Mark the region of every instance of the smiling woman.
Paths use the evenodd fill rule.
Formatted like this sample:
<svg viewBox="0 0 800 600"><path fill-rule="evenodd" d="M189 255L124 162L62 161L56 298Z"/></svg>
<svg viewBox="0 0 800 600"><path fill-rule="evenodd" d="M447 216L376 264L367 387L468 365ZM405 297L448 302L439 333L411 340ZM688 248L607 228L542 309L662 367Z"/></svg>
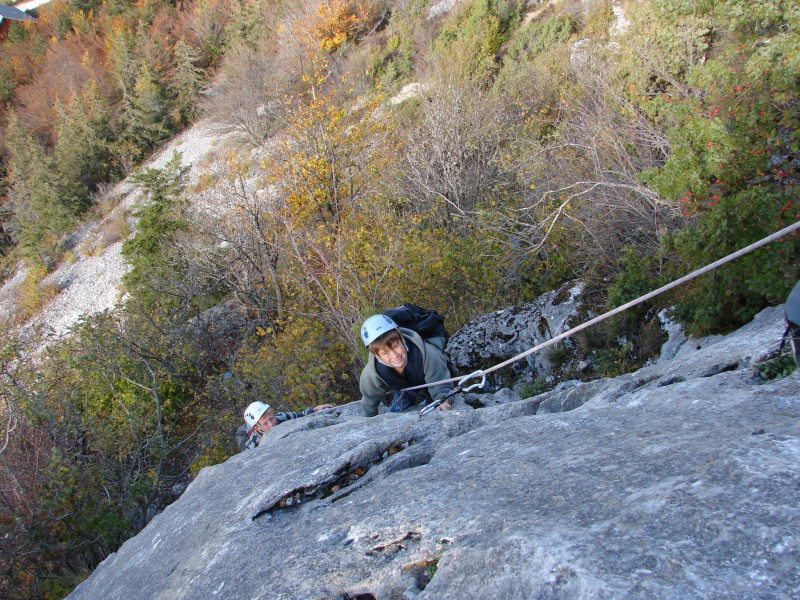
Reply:
<svg viewBox="0 0 800 600"><path fill-rule="evenodd" d="M383 346L379 347L375 352L376 356L381 363L394 369L398 374L402 374L407 362L408 355L406 346L399 331L395 330L388 334Z"/></svg>

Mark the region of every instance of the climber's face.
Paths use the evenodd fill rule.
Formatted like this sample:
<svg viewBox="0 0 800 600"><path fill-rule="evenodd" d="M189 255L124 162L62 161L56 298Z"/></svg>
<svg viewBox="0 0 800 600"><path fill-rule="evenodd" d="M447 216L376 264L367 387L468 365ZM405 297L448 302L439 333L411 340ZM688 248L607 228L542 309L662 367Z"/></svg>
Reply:
<svg viewBox="0 0 800 600"><path fill-rule="evenodd" d="M405 368L407 360L407 353L403 339L396 339L376 350L376 356L386 365L400 372Z"/></svg>
<svg viewBox="0 0 800 600"><path fill-rule="evenodd" d="M273 427L277 424L274 411L271 408L264 413L258 421L256 425L256 430L262 434L267 432Z"/></svg>

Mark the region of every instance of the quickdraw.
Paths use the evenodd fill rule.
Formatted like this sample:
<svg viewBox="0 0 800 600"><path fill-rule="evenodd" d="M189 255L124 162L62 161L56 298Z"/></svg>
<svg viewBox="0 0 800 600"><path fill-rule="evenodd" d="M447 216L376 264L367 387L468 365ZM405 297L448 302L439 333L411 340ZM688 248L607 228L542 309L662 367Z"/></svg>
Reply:
<svg viewBox="0 0 800 600"><path fill-rule="evenodd" d="M468 392L474 389L482 389L486 382L486 375L481 369L466 376L459 380L457 385L449 392L444 396L426 406L420 411L419 416L420 419L426 414L434 410L444 402L457 393L462 392ZM481 377L481 381L463 389L463 386L469 379Z"/></svg>

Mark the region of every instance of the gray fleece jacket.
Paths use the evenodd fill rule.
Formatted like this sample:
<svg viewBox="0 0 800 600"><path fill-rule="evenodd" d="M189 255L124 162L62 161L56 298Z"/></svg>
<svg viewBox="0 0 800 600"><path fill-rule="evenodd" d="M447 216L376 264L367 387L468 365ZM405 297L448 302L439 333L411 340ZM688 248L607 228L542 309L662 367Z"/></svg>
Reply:
<svg viewBox="0 0 800 600"><path fill-rule="evenodd" d="M446 357L442 349L435 344L440 341L443 347L444 343L444 338L433 338L429 340L423 340L421 336L412 330L400 328L401 332L407 341L416 345L422 353L425 381L409 383L412 385L419 385L451 378ZM388 385L379 375L376 369L375 358L370 352L367 364L360 377L361 405L365 416L374 416L378 414L378 407L382 401L391 402L391 397L386 395L390 390ZM453 388L453 384L440 384L427 389L434 401L445 395Z"/></svg>

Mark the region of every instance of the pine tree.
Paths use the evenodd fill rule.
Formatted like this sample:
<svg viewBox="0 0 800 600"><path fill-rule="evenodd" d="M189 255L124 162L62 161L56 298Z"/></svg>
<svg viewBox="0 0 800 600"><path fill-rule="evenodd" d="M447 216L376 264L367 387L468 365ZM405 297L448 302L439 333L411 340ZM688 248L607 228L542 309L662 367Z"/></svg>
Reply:
<svg viewBox="0 0 800 600"><path fill-rule="evenodd" d="M59 117L56 127L57 140L55 147L56 166L63 198L62 202L68 203L77 214L88 207L90 195L97 183L107 180L110 174L111 166L109 143L109 110L105 101L99 94L95 84L91 81L82 96L75 96L66 104L57 106Z"/></svg>
<svg viewBox="0 0 800 600"><path fill-rule="evenodd" d="M9 115L6 142L9 159L7 164L9 189L8 194L9 201L7 207L11 213L10 233L16 241L23 256L49 267L53 265L56 257L58 237L73 223L74 212L63 203L59 192L58 175L53 160L39 143L23 126L16 114L12 111Z"/></svg>
<svg viewBox="0 0 800 600"><path fill-rule="evenodd" d="M198 95L202 82L202 70L196 67L199 57L190 44L181 39L175 44L174 55L175 62L170 79L170 88L175 97L174 106L173 121L180 127L189 124L195 115Z"/></svg>
<svg viewBox="0 0 800 600"><path fill-rule="evenodd" d="M151 306L156 298L148 286L154 275L171 269L175 266L168 257L168 245L178 231L185 228L186 224L184 213L186 201L183 197L184 179L188 167L182 167L180 163L180 154L176 153L163 170L151 169L135 178L149 193L149 201L134 214L139 218L136 235L123 243L122 253L133 269L124 277L124 282L139 298L145 306Z"/></svg>
<svg viewBox="0 0 800 600"><path fill-rule="evenodd" d="M157 144L166 138L169 133L169 129L165 122L167 107L164 88L148 65L144 64L140 67L130 95L123 99L122 118L122 132L119 145L128 147L133 153L132 160L136 162L153 150Z"/></svg>

